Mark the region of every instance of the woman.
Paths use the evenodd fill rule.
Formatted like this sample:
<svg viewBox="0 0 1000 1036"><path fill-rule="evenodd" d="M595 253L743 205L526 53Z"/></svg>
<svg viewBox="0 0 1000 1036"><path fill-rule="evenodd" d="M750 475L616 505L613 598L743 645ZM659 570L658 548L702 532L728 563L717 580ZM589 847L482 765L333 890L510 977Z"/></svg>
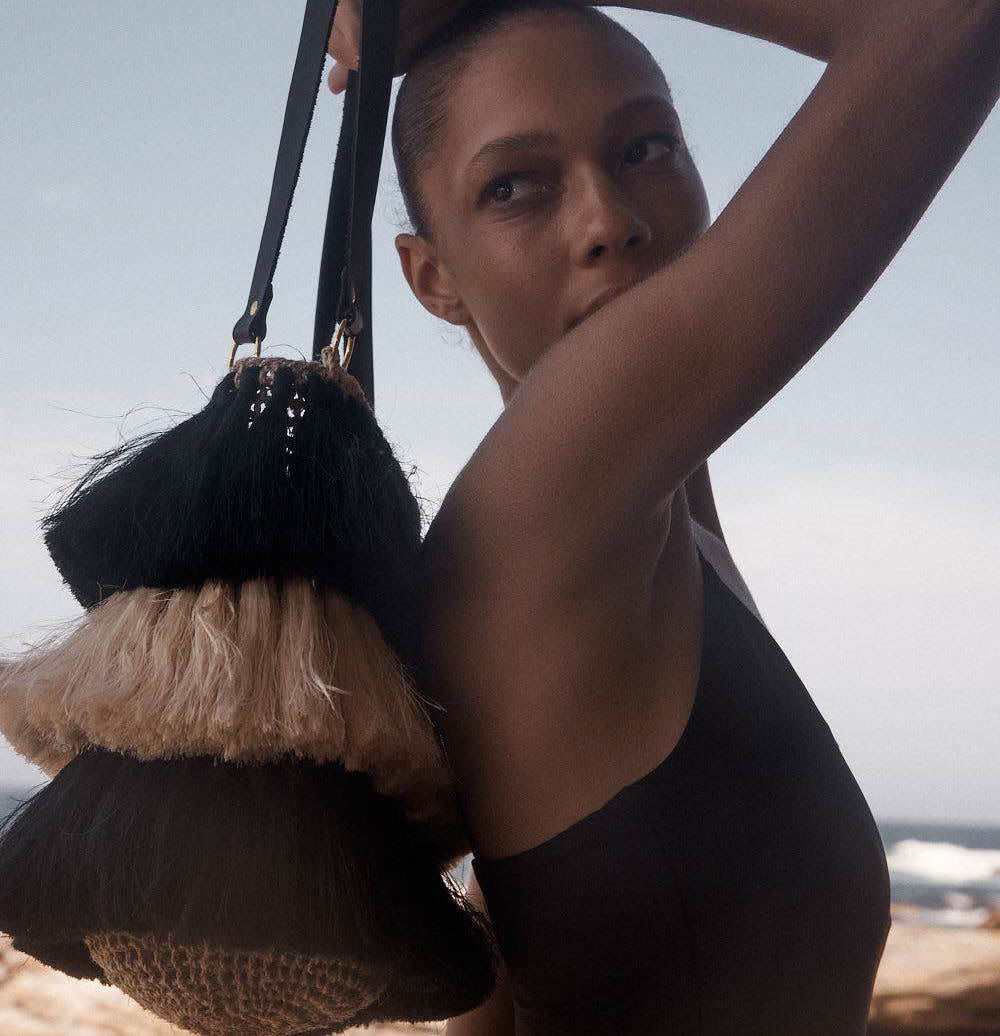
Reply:
<svg viewBox="0 0 1000 1036"><path fill-rule="evenodd" d="M401 187L414 227L395 241L406 280L427 310L466 329L499 385L505 409L452 485L425 539L425 685L447 706L440 723L475 853L473 867L504 956L505 974L490 1001L448 1025L449 1035L863 1034L874 980L890 924L887 864L873 817L824 720L763 624L724 544L705 459L789 381L840 325L884 270L965 150L998 97L1000 5L992 0L654 0L628 5L692 18L767 39L828 62L820 83L712 226L705 194L661 70L634 36L587 5L561 2L469 4L404 2L398 70L409 69L397 99L392 138ZM336 18L330 87L340 91L357 52L356 9L347 4Z"/></svg>

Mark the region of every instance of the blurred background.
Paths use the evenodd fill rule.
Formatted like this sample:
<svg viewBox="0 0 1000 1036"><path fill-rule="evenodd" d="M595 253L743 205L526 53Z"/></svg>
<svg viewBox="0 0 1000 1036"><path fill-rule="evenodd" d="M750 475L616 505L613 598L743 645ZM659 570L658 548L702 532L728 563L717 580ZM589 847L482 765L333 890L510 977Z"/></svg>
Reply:
<svg viewBox="0 0 1000 1036"><path fill-rule="evenodd" d="M998 408L1000 297L996 244L1000 237L1000 114L994 112L891 265L847 321L786 388L712 456L710 466L720 517L731 549L770 627L828 722L879 823L891 865L895 917L913 925L983 930L1000 906L1000 422ZM101 1L67 6L48 0L7 0L0 9L3 146L0 150L4 390L0 399L0 513L6 548L0 587L0 651L13 654L80 614L43 548L38 521L96 453L140 432L166 426L199 409L226 368L232 325L244 309L261 232L301 20L301 4ZM377 419L432 510L503 408L495 383L462 333L428 315L411 295L399 268L392 237L408 228L387 141L374 228L374 319ZM716 218L816 84L824 65L769 43L676 18L611 8L610 12L646 42L667 76ZM322 88L275 280L265 351L295 356L310 352L319 258L342 101ZM0 786L8 801L38 787L46 778L0 739Z"/></svg>

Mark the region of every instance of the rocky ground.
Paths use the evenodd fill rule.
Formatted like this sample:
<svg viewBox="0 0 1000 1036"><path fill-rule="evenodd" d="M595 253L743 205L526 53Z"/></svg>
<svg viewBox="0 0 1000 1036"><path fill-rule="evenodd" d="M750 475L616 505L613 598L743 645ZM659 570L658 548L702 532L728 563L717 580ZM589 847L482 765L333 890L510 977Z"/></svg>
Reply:
<svg viewBox="0 0 1000 1036"><path fill-rule="evenodd" d="M1000 1036L1000 928L944 929L897 923L892 926L877 980L869 1036L909 1034L924 1036ZM95 981L76 981L12 949L7 939L0 936L0 1035L5 1036L186 1036L185 1030L159 1020L118 990ZM377 1026L350 1031L357 1036L403 1036L415 1033L443 1033L444 1022L411 1026Z"/></svg>
<svg viewBox="0 0 1000 1036"><path fill-rule="evenodd" d="M995 918L986 927L978 929L945 929L893 923L877 979L869 1026L869 1036L887 1036L904 1033L925 1036L968 1036L1000 1033L1000 919Z"/></svg>

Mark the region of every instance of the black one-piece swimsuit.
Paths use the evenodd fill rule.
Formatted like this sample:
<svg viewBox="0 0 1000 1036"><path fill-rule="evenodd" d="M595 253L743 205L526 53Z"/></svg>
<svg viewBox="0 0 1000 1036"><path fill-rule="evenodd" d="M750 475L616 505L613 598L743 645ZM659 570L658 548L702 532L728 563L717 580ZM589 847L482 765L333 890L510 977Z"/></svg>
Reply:
<svg viewBox="0 0 1000 1036"><path fill-rule="evenodd" d="M867 802L810 695L763 624L727 586L698 548L704 579L705 623L700 675L691 717L677 746L654 770L620 790L608 803L537 846L494 860L472 858L510 976L519 1036L852 1036L865 1033L874 977L890 929L889 880L883 844Z"/></svg>

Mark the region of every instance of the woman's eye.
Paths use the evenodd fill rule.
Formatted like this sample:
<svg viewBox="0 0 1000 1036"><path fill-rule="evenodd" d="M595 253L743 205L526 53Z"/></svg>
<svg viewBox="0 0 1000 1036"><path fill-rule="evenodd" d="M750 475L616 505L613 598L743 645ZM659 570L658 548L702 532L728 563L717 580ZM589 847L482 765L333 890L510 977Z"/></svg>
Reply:
<svg viewBox="0 0 1000 1036"><path fill-rule="evenodd" d="M488 184L484 191L484 197L487 201L503 205L515 201L520 200L520 196L515 189L515 184L523 184L527 182L527 178L524 174L512 173L496 178Z"/></svg>
<svg viewBox="0 0 1000 1036"><path fill-rule="evenodd" d="M679 150L681 142L676 136L668 134L653 134L638 139L630 145L626 153L627 160L638 164L658 158L671 157Z"/></svg>

